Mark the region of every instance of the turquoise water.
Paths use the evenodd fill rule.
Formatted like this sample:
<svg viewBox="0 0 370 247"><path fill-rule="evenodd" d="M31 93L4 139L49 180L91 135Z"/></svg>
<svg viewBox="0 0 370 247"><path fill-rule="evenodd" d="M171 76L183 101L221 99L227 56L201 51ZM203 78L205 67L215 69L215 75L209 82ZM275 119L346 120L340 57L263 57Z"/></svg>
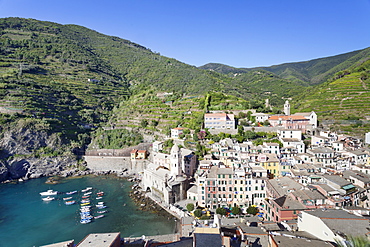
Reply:
<svg viewBox="0 0 370 247"><path fill-rule="evenodd" d="M175 223L173 218L162 217L151 213L138 210L135 205L128 196L132 184L126 180L113 177L97 177L90 176L78 178L69 178L61 180L61 183L53 185L45 184L46 178L36 179L16 184L4 184L0 185L0 247L15 246L24 247L44 245L74 239L76 244L80 241L87 235L91 233L121 232L121 237L166 234L173 233L174 229ZM61 192L66 192L76 190L80 191L87 187L94 187L93 191L95 195L92 200L95 199L97 190L104 191L105 195L102 199L107 207L108 212L104 218L97 219L93 222L88 224L80 224L79 208L79 204L71 205L64 205L63 197L69 197L66 195L56 195L57 200L46 202L42 201L39 192L45 191L49 189L55 190ZM81 201L82 192L77 195L73 195L73 199Z"/></svg>

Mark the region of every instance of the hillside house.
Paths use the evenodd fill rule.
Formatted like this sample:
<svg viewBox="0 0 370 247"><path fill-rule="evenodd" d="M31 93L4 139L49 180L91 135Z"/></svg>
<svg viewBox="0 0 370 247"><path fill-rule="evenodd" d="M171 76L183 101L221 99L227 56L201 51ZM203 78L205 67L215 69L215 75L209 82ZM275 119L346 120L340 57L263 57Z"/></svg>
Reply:
<svg viewBox="0 0 370 247"><path fill-rule="evenodd" d="M206 113L204 117L204 128L213 129L234 129L236 128L236 124L234 116L234 114L218 113Z"/></svg>
<svg viewBox="0 0 370 247"><path fill-rule="evenodd" d="M180 127L175 128L171 129L171 138L177 139L181 137L179 136L182 135L184 130L184 128Z"/></svg>

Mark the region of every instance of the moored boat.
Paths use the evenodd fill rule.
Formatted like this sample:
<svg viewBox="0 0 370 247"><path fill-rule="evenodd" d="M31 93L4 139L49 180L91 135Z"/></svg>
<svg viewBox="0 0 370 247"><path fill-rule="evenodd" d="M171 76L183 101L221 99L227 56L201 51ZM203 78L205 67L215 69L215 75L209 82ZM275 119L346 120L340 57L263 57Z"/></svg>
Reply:
<svg viewBox="0 0 370 247"><path fill-rule="evenodd" d="M42 196L46 196L57 195L58 192L57 191L49 190L45 191L47 192L40 192L41 197Z"/></svg>
<svg viewBox="0 0 370 247"><path fill-rule="evenodd" d="M92 192L88 192L83 194L85 195L83 196L87 196L91 194L92 194Z"/></svg>
<svg viewBox="0 0 370 247"><path fill-rule="evenodd" d="M97 215L99 216L95 216L94 219L98 219L106 216L104 215Z"/></svg>
<svg viewBox="0 0 370 247"><path fill-rule="evenodd" d="M105 210L101 210L103 211L97 211L97 213L102 214L103 213L107 213L109 211Z"/></svg>
<svg viewBox="0 0 370 247"><path fill-rule="evenodd" d="M75 191L66 192L66 195L71 195L77 193L76 189Z"/></svg>
<svg viewBox="0 0 370 247"><path fill-rule="evenodd" d="M44 198L41 199L44 201L51 201L55 199L56 198L48 196Z"/></svg>
<svg viewBox="0 0 370 247"><path fill-rule="evenodd" d="M77 202L73 200L71 201L67 201L66 200L65 205L72 205L76 203Z"/></svg>
<svg viewBox="0 0 370 247"><path fill-rule="evenodd" d="M85 192L91 190L92 188L93 187L88 187L85 189L81 190L81 192Z"/></svg>
<svg viewBox="0 0 370 247"><path fill-rule="evenodd" d="M79 204L82 206L86 206L90 204L90 202L85 203Z"/></svg>
<svg viewBox="0 0 370 247"><path fill-rule="evenodd" d="M67 197L62 199L66 201L67 200L73 199L72 198L74 197Z"/></svg>
<svg viewBox="0 0 370 247"><path fill-rule="evenodd" d="M82 224L86 224L91 222L91 219L81 219L80 222Z"/></svg>

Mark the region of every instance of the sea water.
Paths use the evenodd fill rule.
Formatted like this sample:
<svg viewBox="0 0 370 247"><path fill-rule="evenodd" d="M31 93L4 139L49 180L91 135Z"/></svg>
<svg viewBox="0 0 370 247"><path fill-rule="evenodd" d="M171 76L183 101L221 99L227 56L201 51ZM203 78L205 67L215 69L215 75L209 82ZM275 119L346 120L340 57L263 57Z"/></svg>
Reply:
<svg viewBox="0 0 370 247"><path fill-rule="evenodd" d="M139 210L127 194L131 189L132 183L120 178L104 176L102 177L88 176L76 178L64 178L57 184L45 184L46 178L35 179L15 184L0 184L0 247L16 246L21 247L39 246L74 239L76 244L89 234L94 233L121 232L121 237L140 237L144 235L156 235L174 233L175 221L173 217L160 216ZM100 201L103 201L107 208L103 209L108 211L103 218L97 219L88 224L81 224L79 211L81 198L84 193L80 191L88 187L93 187L91 196L92 208L97 216L94 202L98 202L96 192L101 191L106 192ZM49 189L60 192L79 191L79 193L71 195L77 204L65 206L63 198L71 196L63 194L56 195L56 200L46 202L41 199L40 193Z"/></svg>

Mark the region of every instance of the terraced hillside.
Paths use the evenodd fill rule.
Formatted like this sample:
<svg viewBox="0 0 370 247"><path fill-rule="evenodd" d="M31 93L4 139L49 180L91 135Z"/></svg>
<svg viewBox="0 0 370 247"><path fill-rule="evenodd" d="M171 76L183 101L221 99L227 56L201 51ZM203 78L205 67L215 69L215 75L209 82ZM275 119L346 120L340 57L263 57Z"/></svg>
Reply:
<svg viewBox="0 0 370 247"><path fill-rule="evenodd" d="M358 135L363 137L364 133L369 131L370 125L368 120L370 115L370 74L368 69L369 61L362 68L356 67L351 70L347 70L337 74L337 77L341 77L318 87L313 92L306 92L305 96L294 101L294 111L315 111L318 115L321 122L335 129L339 129L348 133L358 134Z"/></svg>
<svg viewBox="0 0 370 247"><path fill-rule="evenodd" d="M132 97L127 101L121 103L119 107L115 108L113 112L113 117L110 121L110 125L116 128L128 127L135 128L144 128L148 130L155 131L168 135L171 129L179 126L191 129L202 129L204 113L207 111L234 111L247 109L252 103L237 97L216 92L211 92L204 95L200 95L184 96L180 94L172 93L156 93L152 90L148 90Z"/></svg>

